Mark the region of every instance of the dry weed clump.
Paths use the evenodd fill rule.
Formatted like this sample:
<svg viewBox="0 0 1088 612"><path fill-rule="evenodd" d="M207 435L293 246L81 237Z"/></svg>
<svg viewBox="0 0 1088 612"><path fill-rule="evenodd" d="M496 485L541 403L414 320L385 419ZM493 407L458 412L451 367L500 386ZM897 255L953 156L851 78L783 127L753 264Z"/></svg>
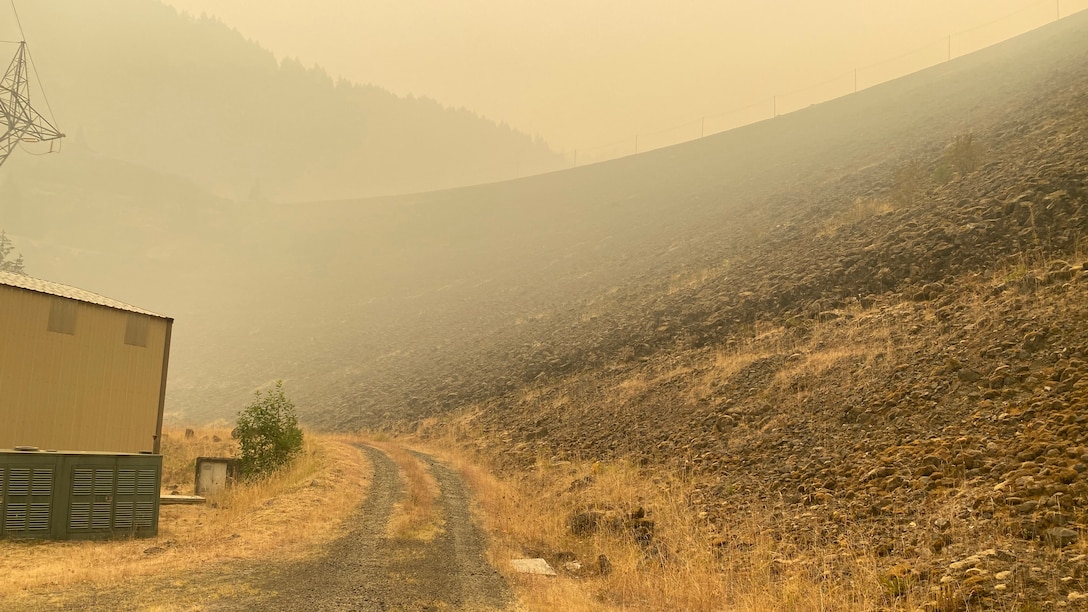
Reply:
<svg viewBox="0 0 1088 612"><path fill-rule="evenodd" d="M969 131L955 136L946 149L946 157L950 165L962 176L970 173L976 170L980 164L981 148L975 138L974 133Z"/></svg>
<svg viewBox="0 0 1088 612"><path fill-rule="evenodd" d="M258 481L240 484L205 506L162 506L158 537L134 540L45 542L0 540L0 608L58 606L86 591L111 588L138 588L139 579L166 575L180 576L213 564L266 557L273 548L280 559L304 558L340 533L345 520L366 494L369 469L361 452L348 444L309 434L302 455L289 467ZM190 461L197 456L220 454L228 437L218 430L197 430L192 438L185 439L184 430L169 430L163 444L166 485L188 483L185 492L191 492L195 469Z"/></svg>
<svg viewBox="0 0 1088 612"><path fill-rule="evenodd" d="M673 295L681 292L694 290L704 286L710 281L719 277L726 273L730 268L730 261L726 260L716 265L687 273L674 275L670 283L665 295Z"/></svg>
<svg viewBox="0 0 1088 612"><path fill-rule="evenodd" d="M823 223L818 232L819 236L835 237L842 229L851 227L871 217L888 213L896 210L896 204L908 198L907 194L896 191L891 197L896 199L861 197L855 198L851 205L828 217ZM897 190L907 190L907 185L898 185ZM914 198L913 191L909 197ZM908 189L916 189L915 186Z"/></svg>
<svg viewBox="0 0 1088 612"><path fill-rule="evenodd" d="M890 195L893 202L899 207L909 207L914 205L920 198L926 186L928 178L925 166L920 159L912 159L893 173L893 185Z"/></svg>
<svg viewBox="0 0 1088 612"><path fill-rule="evenodd" d="M717 348L712 351L708 351L702 360L693 364L690 378L687 382L684 400L687 405L695 405L714 395L719 388L739 373L760 360L772 357L775 353L767 352L756 352L744 349L735 349Z"/></svg>

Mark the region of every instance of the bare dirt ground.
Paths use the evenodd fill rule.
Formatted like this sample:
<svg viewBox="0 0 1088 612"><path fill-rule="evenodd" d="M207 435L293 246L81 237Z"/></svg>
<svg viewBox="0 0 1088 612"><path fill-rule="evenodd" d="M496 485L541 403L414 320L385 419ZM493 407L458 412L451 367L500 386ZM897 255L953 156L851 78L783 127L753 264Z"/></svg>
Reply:
<svg viewBox="0 0 1088 612"><path fill-rule="evenodd" d="M380 450L362 446L373 466L374 475L369 495L349 523L346 534L327 547L318 558L290 563L277 563L274 550L270 550L266 562L222 564L188 576L158 576L113 590L66 597L60 610L356 610L360 611L503 610L513 607L513 596L507 584L485 558L486 540L468 508L469 499L462 482L455 472L429 455L417 454L438 482L442 529L431 541L392 538L386 534L395 503L404 495L404 484L392 459Z"/></svg>

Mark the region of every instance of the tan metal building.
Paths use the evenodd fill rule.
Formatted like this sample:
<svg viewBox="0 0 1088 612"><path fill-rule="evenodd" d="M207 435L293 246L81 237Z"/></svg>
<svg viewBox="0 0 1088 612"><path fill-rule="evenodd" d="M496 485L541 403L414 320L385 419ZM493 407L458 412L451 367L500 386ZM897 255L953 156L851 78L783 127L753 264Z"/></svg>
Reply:
<svg viewBox="0 0 1088 612"><path fill-rule="evenodd" d="M172 324L173 320L81 289L10 273L0 272L0 448L23 446L72 451L97 451L126 453L159 452Z"/></svg>

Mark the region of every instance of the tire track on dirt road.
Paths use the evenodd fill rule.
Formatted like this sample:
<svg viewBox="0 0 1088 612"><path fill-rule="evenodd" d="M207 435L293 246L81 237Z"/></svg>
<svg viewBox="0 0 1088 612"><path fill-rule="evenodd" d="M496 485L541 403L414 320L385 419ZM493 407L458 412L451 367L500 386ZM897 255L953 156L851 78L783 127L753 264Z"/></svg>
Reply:
<svg viewBox="0 0 1088 612"><path fill-rule="evenodd" d="M411 453L426 464L438 483L441 497L439 501L445 521L444 531L436 539L441 549L453 552L462 591L461 598L464 602L496 609L509 608L513 601L513 597L508 586L495 569L488 563L486 553L487 547L485 534L477 524L469 508L471 499L461 478L449 467L438 461L435 457L417 452Z"/></svg>
<svg viewBox="0 0 1088 612"><path fill-rule="evenodd" d="M431 456L420 453L412 454L429 467L439 486L439 504L444 522L442 531L430 541L390 539L386 532L394 504L403 496L403 485L394 461L377 448L361 446L374 465L374 476L369 496L356 514L348 534L331 544L322 558L289 565L267 576L259 590L270 596L244 602L245 608L257 604L265 610L395 610L412 611L435 610L506 610L512 606L513 600L509 587L486 559L486 537L476 524L468 507L469 497L461 480L454 471Z"/></svg>

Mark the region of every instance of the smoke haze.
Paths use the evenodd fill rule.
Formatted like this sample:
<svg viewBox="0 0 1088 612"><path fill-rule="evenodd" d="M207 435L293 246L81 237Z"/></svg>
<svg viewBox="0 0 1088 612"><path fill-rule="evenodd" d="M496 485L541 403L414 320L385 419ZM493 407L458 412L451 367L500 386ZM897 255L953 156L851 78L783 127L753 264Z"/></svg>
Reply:
<svg viewBox="0 0 1088 612"><path fill-rule="evenodd" d="M183 13L156 0L55 1L20 5L26 34L61 129L69 133L62 155L38 156L21 149L0 169L0 225L25 257L29 274L90 290L176 318L167 406L177 420L230 417L256 387L286 378L315 423L332 427L409 417L481 401L543 375L642 355L630 338L683 327L654 296L670 296L674 281L721 269L775 232L794 231L769 216L770 205L809 207L803 194L865 170L874 184L920 147L939 148L955 135L992 119L1007 98L1035 90L1060 63L1083 52L1085 13L997 48L949 62L947 34L1026 8L1017 17L952 38L954 56L1011 24L1021 31L1055 17L1046 2L685 4L679 10L648 2L461 3L211 2L174 0ZM825 105L784 95L780 110L804 110L682 146L574 170L559 151L687 121L808 85L929 43L920 59L936 68ZM912 64L896 61L858 75L866 86L910 72ZM7 16L0 23L0 40L20 35Z"/></svg>
<svg viewBox="0 0 1088 612"><path fill-rule="evenodd" d="M181 10L213 15L281 55L324 66L333 73L364 83L373 83L401 94L425 95L454 106L462 106L544 138L558 151L589 147L669 128L813 84L929 45L941 57L947 34L976 28L956 39L953 53L966 53L1054 17L1056 4L1018 0L927 0L904 2L858 0L751 2L630 0L588 1L477 0L464 2L316 0L304 3L282 0L168 0ZM881 80L902 74L901 67L892 65L867 75ZM1088 4L1066 0L1062 10L1070 11ZM976 27L1012 13L1013 17L991 27Z"/></svg>

